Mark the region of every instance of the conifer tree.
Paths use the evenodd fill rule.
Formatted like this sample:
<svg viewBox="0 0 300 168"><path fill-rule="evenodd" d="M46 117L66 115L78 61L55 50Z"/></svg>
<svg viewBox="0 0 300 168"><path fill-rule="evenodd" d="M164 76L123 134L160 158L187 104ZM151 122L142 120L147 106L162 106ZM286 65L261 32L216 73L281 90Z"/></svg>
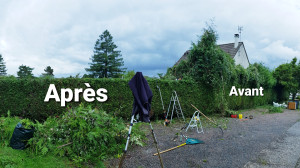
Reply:
<svg viewBox="0 0 300 168"><path fill-rule="evenodd" d="M111 35L108 30L105 30L99 37L95 44L94 50L94 54L91 59L93 63L90 63L90 68L86 68L86 69L90 74L92 76L95 78L116 78L120 77L125 70L125 68L123 68L124 63L122 58L121 51L116 50L117 48L113 41L113 37Z"/></svg>
<svg viewBox="0 0 300 168"><path fill-rule="evenodd" d="M45 73L41 74L44 76L50 76L54 77L54 73L53 75L54 70L50 67L52 66L47 66L45 70L44 68Z"/></svg>
<svg viewBox="0 0 300 168"><path fill-rule="evenodd" d="M7 75L6 70L7 72L6 67L6 66L3 58L1 54L0 55L0 76L3 76Z"/></svg>
<svg viewBox="0 0 300 168"><path fill-rule="evenodd" d="M19 66L19 71L17 73L18 77L21 78L30 78L34 77L32 73L32 70L35 69L28 66L21 64L23 65Z"/></svg>

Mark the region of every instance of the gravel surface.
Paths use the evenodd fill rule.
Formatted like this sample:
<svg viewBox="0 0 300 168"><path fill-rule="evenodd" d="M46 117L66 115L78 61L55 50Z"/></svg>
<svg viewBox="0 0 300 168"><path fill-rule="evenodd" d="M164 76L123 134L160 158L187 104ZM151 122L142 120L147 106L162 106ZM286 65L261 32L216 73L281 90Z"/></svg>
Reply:
<svg viewBox="0 0 300 168"><path fill-rule="evenodd" d="M205 141L205 144L187 145L171 151L161 154L165 168L183 168L214 167L218 168L222 167L226 168L237 167L242 167L249 161L258 159L260 151L268 147L271 142L275 141L284 135L287 130L300 119L300 114L299 110L284 110L284 113L266 114L267 109L256 109L243 112L243 117L253 115L255 118L242 121L238 119L229 118L228 129L224 130L224 134L223 137L219 128L204 128L204 134L200 134L196 133L196 130L183 131L183 134L188 136L190 138L194 138ZM156 150L152 137L149 130L147 145L143 147L131 146L128 150L126 158L123 167L130 168L159 168L160 166L159 160L157 156L153 156ZM158 123L153 123L154 130L159 144L160 151L185 143L179 141L181 138L175 138L175 142L173 139L176 133L180 133L180 128L184 125L177 123L169 125L171 126L166 127ZM110 161L111 167L116 167L118 160L117 159ZM205 120L202 116L201 120Z"/></svg>
<svg viewBox="0 0 300 168"><path fill-rule="evenodd" d="M269 167L276 168L299 168L299 163L297 163L300 158L300 122L296 122L293 126L289 128L283 136L279 138L275 141L271 142L267 149L263 149L260 153L258 159L249 162L243 167L248 168L271 168Z"/></svg>

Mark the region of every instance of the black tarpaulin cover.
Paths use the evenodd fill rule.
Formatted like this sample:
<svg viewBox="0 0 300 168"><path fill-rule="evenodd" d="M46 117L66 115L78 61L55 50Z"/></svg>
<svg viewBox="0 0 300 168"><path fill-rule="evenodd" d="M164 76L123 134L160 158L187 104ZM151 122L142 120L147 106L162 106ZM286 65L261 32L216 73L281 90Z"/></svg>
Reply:
<svg viewBox="0 0 300 168"><path fill-rule="evenodd" d="M153 95L148 83L144 77L143 78L142 72L137 72L134 77L130 80L129 85L129 86L132 91L134 98L132 115L136 115L139 114L140 118L141 121L146 122L150 122L150 118L149 114L151 109L151 103Z"/></svg>

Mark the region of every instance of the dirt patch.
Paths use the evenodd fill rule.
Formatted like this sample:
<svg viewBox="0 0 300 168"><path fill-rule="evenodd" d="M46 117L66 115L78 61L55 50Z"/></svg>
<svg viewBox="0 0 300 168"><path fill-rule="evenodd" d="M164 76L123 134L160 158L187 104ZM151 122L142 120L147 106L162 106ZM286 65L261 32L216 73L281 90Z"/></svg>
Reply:
<svg viewBox="0 0 300 168"><path fill-rule="evenodd" d="M166 168L173 167L180 168L184 167L188 168L209 167L241 167L246 164L249 160L257 159L259 152L266 147L273 141L281 137L286 131L289 128L300 119L300 112L293 110L284 110L284 113L267 114L266 109L255 109L242 112L244 117L251 115L255 117L251 121L250 119L242 121L237 119L228 118L227 128L222 136L220 129L212 127L204 127L204 134L200 134L196 133L196 130L183 131L183 134L191 138L196 138L204 141L206 144L189 145L179 148L161 155ZM146 147L130 147L125 161L123 167L132 168L146 168L150 167L159 168L160 165L158 157L152 155L157 152L149 130L147 134L148 140ZM175 141L173 140L179 132L184 123L177 122L172 124L168 127L164 127L162 123L153 123L156 136L159 143L159 147L161 151L184 143L179 141L181 138L175 138ZM110 162L111 167L115 167L118 163L118 159L115 159ZM205 118L201 118L201 122L205 122Z"/></svg>

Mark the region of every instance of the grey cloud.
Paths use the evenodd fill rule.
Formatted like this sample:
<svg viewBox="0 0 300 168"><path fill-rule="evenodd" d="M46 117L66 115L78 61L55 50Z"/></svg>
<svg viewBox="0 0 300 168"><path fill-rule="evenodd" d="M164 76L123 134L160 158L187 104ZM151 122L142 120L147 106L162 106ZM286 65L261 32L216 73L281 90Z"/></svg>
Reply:
<svg viewBox="0 0 300 168"><path fill-rule="evenodd" d="M239 1L235 0L227 1L198 1L194 0L180 1L140 1L136 0L128 1L81 1L77 0L57 1L44 0L46 1L28 0L30 1L0 1L0 10L4 13L0 15L0 52L6 61L9 74L16 74L19 65L24 64L35 68L33 72L38 76L48 64L53 67L55 76L73 75L86 73L84 69L88 67L95 42L100 34L106 29L110 31L124 58L125 66L130 70L143 71L145 75L152 76L158 73L165 73L167 68L173 65L190 46L192 41L194 42L198 39L197 35L201 35L206 22L214 17L219 38L218 43L226 43L233 42L233 34L237 32L237 25L243 25L242 39L245 43L249 58L252 63L262 61L272 68L291 59L294 55L299 58L300 35L299 33L300 23L296 22L300 16L299 1L273 1L269 0L262 2L257 0Z"/></svg>

